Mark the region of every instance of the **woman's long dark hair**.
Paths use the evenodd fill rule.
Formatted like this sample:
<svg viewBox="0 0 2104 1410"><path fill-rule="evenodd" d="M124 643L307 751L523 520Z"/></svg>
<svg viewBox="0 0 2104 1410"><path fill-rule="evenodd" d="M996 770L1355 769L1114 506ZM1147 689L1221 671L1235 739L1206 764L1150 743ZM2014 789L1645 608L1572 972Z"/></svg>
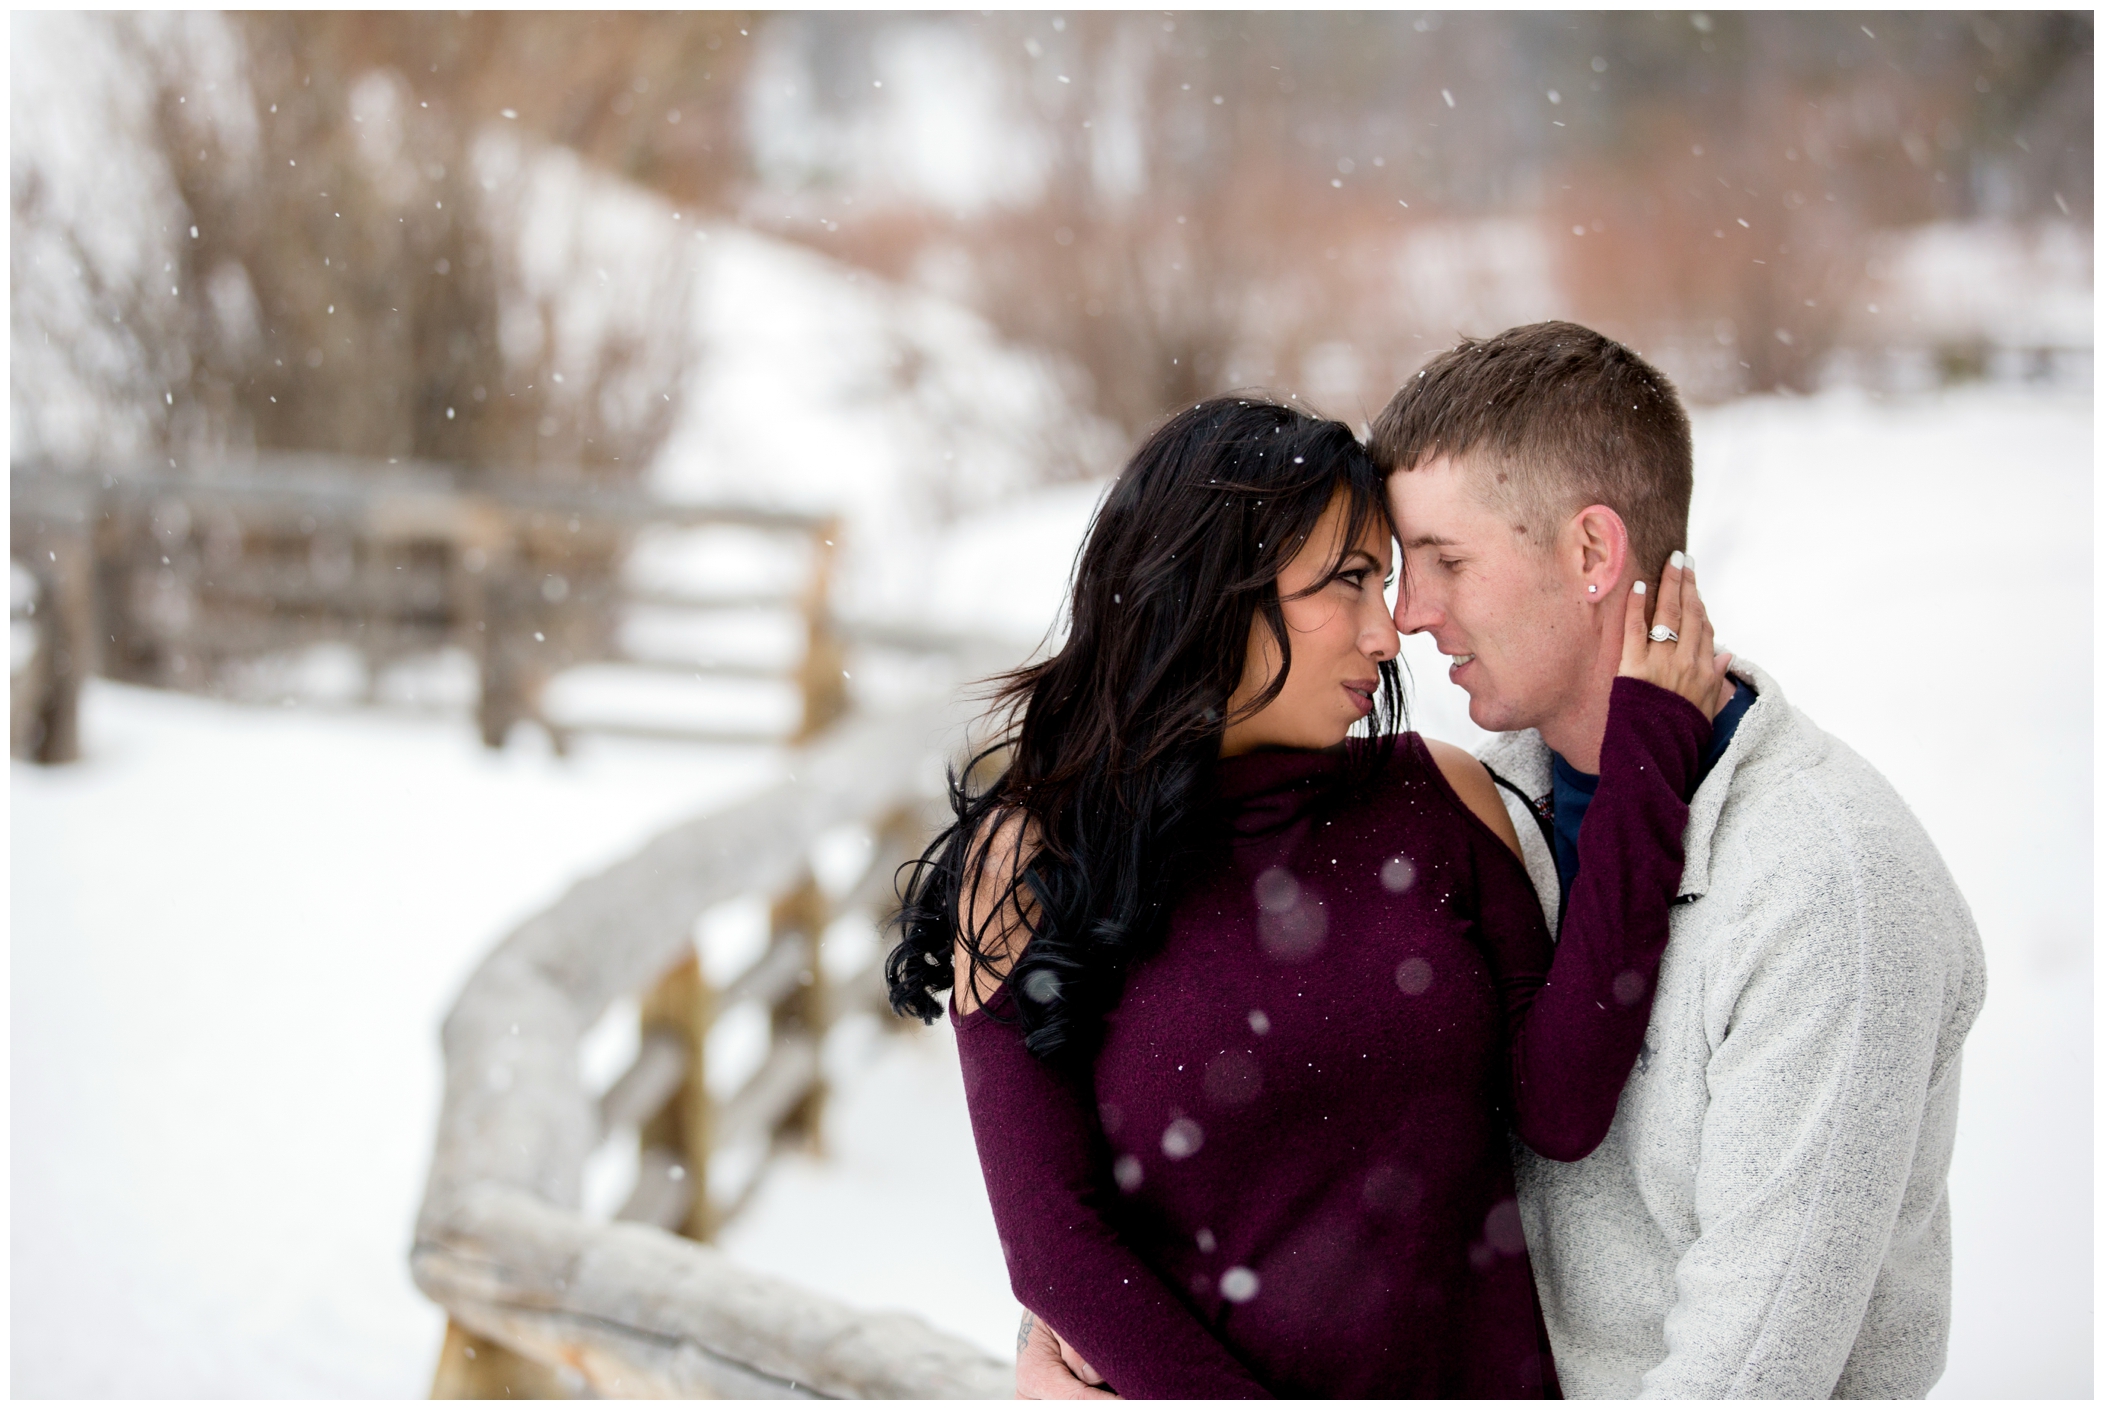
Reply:
<svg viewBox="0 0 2104 1410"><path fill-rule="evenodd" d="M1370 526L1391 530L1382 477L1348 427L1262 398L1215 398L1173 416L1141 445L1099 508L1074 573L1069 638L1051 658L998 678L994 715L1012 727L949 784L955 819L909 870L885 976L893 1010L933 1022L953 981L953 944L965 946L973 983L982 968L1009 983L1027 1048L1042 1059L1091 1057L1128 965L1158 940L1182 864L1199 838L1231 696L1242 679L1253 620L1261 614L1281 648L1278 675L1234 717L1250 717L1283 690L1292 656L1276 580L1339 495L1349 511L1337 561L1310 592L1326 585ZM1402 714L1401 682L1393 661L1380 665L1381 685L1366 732L1348 739L1341 788L1365 781L1385 760ZM1007 886L979 908L985 917L1022 915L1027 944L1004 943L995 918L975 927L968 918L997 831L1011 839ZM1006 766L982 789L970 781L1005 752Z"/></svg>

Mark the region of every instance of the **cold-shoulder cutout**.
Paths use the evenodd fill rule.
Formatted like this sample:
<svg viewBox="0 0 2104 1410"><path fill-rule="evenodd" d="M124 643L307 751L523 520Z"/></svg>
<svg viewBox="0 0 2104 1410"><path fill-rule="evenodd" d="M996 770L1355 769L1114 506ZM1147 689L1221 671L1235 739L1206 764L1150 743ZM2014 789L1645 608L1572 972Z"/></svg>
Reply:
<svg viewBox="0 0 2104 1410"><path fill-rule="evenodd" d="M981 956L976 966L962 935L953 938L953 1005L958 1015L969 1014L991 999L1004 983L1012 963L1031 937L1025 914L1009 891L1019 868L1035 848L1038 830L1019 810L995 814L982 823L969 854L966 876L976 878L963 907L962 921L979 945Z"/></svg>
<svg viewBox="0 0 2104 1410"><path fill-rule="evenodd" d="M1484 765L1468 752L1453 744L1424 737L1425 746L1453 791L1470 810L1505 843L1515 856L1521 856L1519 838L1497 788Z"/></svg>

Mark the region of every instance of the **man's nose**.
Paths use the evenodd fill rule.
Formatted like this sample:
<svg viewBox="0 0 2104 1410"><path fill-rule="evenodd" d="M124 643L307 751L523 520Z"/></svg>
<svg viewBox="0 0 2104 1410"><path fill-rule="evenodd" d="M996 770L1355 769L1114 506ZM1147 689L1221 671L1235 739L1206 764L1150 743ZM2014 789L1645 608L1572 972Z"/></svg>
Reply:
<svg viewBox="0 0 2104 1410"><path fill-rule="evenodd" d="M1434 630L1444 622L1443 612L1430 594L1421 591L1413 592L1406 587L1398 592L1393 619L1395 629L1404 636Z"/></svg>

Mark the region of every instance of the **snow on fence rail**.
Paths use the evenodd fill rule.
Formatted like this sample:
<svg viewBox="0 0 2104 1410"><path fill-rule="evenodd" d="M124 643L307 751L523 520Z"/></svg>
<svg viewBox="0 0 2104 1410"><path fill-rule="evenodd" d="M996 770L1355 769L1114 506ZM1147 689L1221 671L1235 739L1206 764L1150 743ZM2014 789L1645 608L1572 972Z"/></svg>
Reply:
<svg viewBox="0 0 2104 1410"><path fill-rule="evenodd" d="M737 807L674 828L515 929L475 970L444 1026L445 1086L436 1150L410 1261L415 1280L451 1317L434 1396L561 1395L901 1398L1008 1396L1013 1368L907 1314L872 1314L742 1268L702 1242L736 1204L711 1196L707 1158L728 1139L812 1131L823 1094L816 1055L827 1017L845 1003L882 1002L874 966L829 994L815 951L828 903L811 878L809 855L819 835L846 822L869 825L881 839L865 885L889 883L893 863L913 850L943 760L957 756L970 715L957 702L848 718L795 758L785 782ZM753 892L776 897L772 942L744 974L713 995L694 960L693 925L706 908ZM774 1050L742 1091L717 1104L701 1079L702 1044L712 1014L728 1000L763 1000L777 1016ZM614 999L641 993L644 1036L634 1065L602 1094L585 1089L578 1042ZM641 1126L644 1146L636 1191L614 1223L598 1223L579 1212L585 1159L603 1140Z"/></svg>

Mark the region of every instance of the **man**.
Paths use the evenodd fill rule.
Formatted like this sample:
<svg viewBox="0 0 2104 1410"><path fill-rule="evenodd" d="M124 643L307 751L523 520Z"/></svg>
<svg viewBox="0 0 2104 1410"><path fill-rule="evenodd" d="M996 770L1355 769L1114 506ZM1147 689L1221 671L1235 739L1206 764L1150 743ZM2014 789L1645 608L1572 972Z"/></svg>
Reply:
<svg viewBox="0 0 2104 1410"><path fill-rule="evenodd" d="M1918 1397L1941 1375L1950 1314L1950 1226L1945 1183L1955 1130L1961 1044L1984 998L1984 960L1969 912L1925 832L1881 775L1790 706L1778 682L1742 658L1689 814L1684 871L1645 1043L1605 1143L1586 1159L1564 1166L1515 1147L1524 1227L1564 1394L1572 1397ZM1393 399L1372 428L1405 550L1397 627L1434 636L1481 727L1502 732L1480 755L1502 786L1552 929L1576 867L1575 843L1597 766L1628 594L1684 547L1693 462L1687 419L1669 382L1634 353L1587 329L1561 322L1531 325L1442 353ZM1019 1360L1019 1390L1032 1395L1090 1394L1060 1363L1058 1343L1040 1328Z"/></svg>

